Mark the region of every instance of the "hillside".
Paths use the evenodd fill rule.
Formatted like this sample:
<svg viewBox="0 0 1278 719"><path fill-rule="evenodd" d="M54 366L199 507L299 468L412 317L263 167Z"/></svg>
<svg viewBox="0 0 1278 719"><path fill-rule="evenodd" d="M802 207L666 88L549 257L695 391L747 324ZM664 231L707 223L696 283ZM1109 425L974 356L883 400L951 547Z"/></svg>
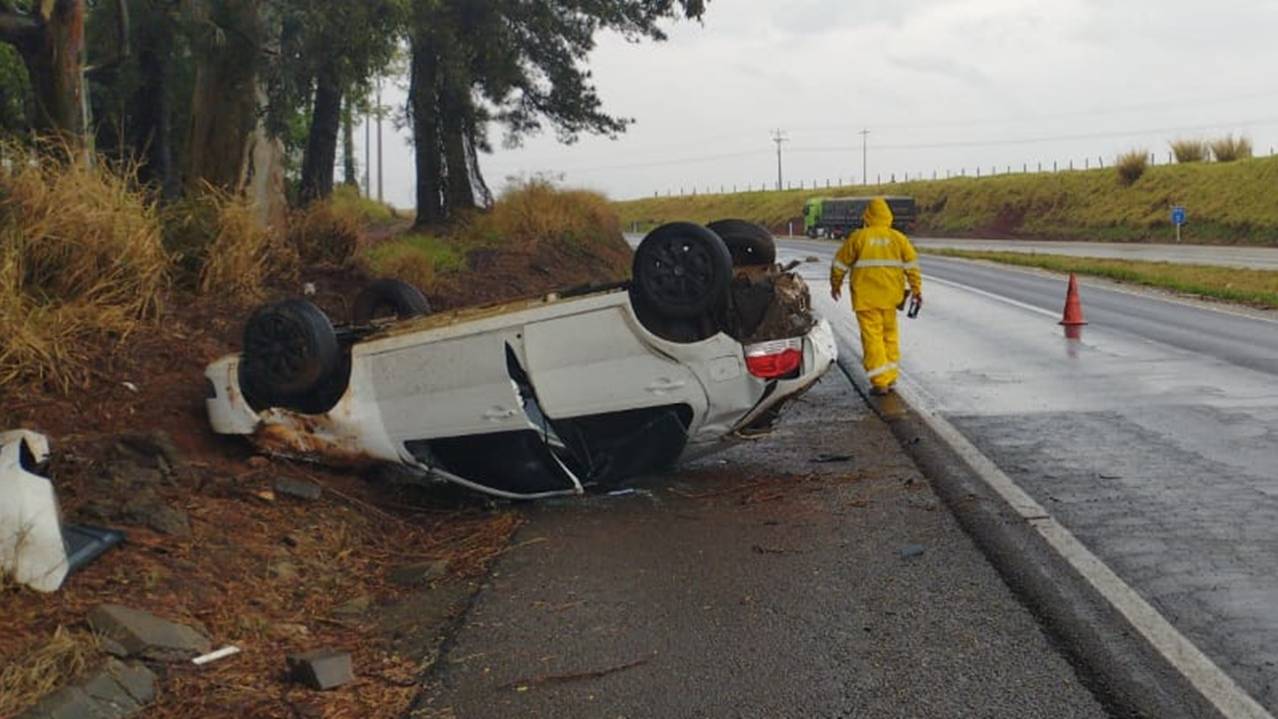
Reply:
<svg viewBox="0 0 1278 719"><path fill-rule="evenodd" d="M614 203L628 227L637 222L641 227L677 219L705 222L725 217L749 218L782 232L790 221L800 231L803 204L810 197L879 194L908 194L918 198L920 215L916 234L960 236L1005 236L1108 241L1169 241L1174 237L1168 214L1171 204L1186 205L1190 222L1184 229L1184 241L1200 243L1278 245L1278 158L1268 157L1228 163L1198 163L1150 167L1132 186L1121 186L1114 168L905 182L867 187L703 195L677 198L652 198Z"/></svg>

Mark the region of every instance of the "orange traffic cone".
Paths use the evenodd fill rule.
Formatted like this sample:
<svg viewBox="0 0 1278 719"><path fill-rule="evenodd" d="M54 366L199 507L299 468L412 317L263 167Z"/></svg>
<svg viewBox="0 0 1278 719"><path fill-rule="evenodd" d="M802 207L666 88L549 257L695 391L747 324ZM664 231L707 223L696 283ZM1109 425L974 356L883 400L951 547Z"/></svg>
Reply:
<svg viewBox="0 0 1278 719"><path fill-rule="evenodd" d="M1075 275L1071 272L1069 280L1066 302L1063 319L1059 324L1068 327L1076 327L1086 325L1083 315L1077 280Z"/></svg>

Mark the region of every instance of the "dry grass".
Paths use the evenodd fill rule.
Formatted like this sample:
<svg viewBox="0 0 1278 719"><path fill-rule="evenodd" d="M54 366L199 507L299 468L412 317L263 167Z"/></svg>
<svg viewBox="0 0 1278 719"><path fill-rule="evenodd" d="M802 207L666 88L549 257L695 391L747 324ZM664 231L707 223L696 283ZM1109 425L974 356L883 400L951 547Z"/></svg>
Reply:
<svg viewBox="0 0 1278 719"><path fill-rule="evenodd" d="M1074 273L1102 277L1122 282L1166 289L1183 293L1260 307L1278 308L1278 271L1251 270L1222 267L1067 256L1031 253L999 252L935 249L926 252L945 256L992 261L998 263L1039 268L1064 273Z"/></svg>
<svg viewBox="0 0 1278 719"><path fill-rule="evenodd" d="M507 243L522 247L531 247L542 242L561 242L570 246L585 247L599 243L615 242L622 238L621 221L616 211L604 196L590 191L560 189L545 180L529 180L506 191L498 200L490 212L474 217L459 233L473 245Z"/></svg>
<svg viewBox="0 0 1278 719"><path fill-rule="evenodd" d="M403 235L370 248L362 257L371 274L376 276L397 278L429 292L435 289L440 273L458 271L465 265L465 258L460 249L452 242L428 235L412 233Z"/></svg>
<svg viewBox="0 0 1278 719"><path fill-rule="evenodd" d="M99 656L96 638L90 633L70 630L58 625L50 638L6 662L0 669L0 716L9 717L37 702L42 697L87 671Z"/></svg>
<svg viewBox="0 0 1278 719"><path fill-rule="evenodd" d="M1130 186L1142 177L1148 167L1149 154L1147 150L1141 149L1128 151L1119 157L1116 164L1116 168L1120 183L1125 186Z"/></svg>
<svg viewBox="0 0 1278 719"><path fill-rule="evenodd" d="M93 343L128 334L139 322L157 316L167 283L170 258L164 248L156 206L137 188L131 167L115 170L101 162L91 165L50 154L33 156L21 147L10 143L0 148L0 154L17 160L0 169L0 330L6 338L0 346L0 384L20 377L59 384L65 388L83 379L92 356L103 351Z"/></svg>
<svg viewBox="0 0 1278 719"><path fill-rule="evenodd" d="M1230 135L1211 141L1211 148L1212 154L1218 162L1231 162L1243 159L1250 159L1253 155L1253 147L1249 138L1242 136L1236 138Z"/></svg>
<svg viewBox="0 0 1278 719"><path fill-rule="evenodd" d="M248 198L230 194L207 186L203 191L171 206L164 213L165 244L175 253L183 283L205 294L224 294L253 299L261 296L265 284L272 279L289 279L296 275L300 261L297 251L280 235L261 226L254 207Z"/></svg>
<svg viewBox="0 0 1278 719"><path fill-rule="evenodd" d="M1189 163L1206 161L1209 157L1209 147L1207 142L1199 139L1179 139L1169 142L1177 163Z"/></svg>
<svg viewBox="0 0 1278 719"><path fill-rule="evenodd" d="M363 242L365 221L361 216L344 205L331 200L316 202L307 207L292 214L289 221L288 244L296 250L302 262L308 265L321 264L340 266L351 260Z"/></svg>
<svg viewBox="0 0 1278 719"><path fill-rule="evenodd" d="M450 281L455 282L473 255L506 255L500 269L470 268L475 270L519 273L503 281L507 292L483 299L501 299L541 292L544 284L554 285L557 277L565 275L569 284L590 280L604 282L624 277L628 269L630 250L625 243L618 214L604 196L589 191L560 189L545 181L535 180L516 186L502 195L489 212L477 212L457 223L449 235L442 237L412 233L373 246L360 256L371 274L405 280L429 293L445 289ZM539 271L544 277L533 277Z"/></svg>

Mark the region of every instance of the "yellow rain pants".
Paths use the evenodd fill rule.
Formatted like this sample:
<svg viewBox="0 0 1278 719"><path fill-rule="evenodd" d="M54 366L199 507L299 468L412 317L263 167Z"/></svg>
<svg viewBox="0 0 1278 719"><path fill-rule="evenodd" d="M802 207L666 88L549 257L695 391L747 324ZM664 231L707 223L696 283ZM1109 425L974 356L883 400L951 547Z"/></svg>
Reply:
<svg viewBox="0 0 1278 719"><path fill-rule="evenodd" d="M863 350L863 364L868 378L875 387L885 388L895 383L899 376L899 365L900 357L897 312L895 307L887 310L877 309L856 311Z"/></svg>

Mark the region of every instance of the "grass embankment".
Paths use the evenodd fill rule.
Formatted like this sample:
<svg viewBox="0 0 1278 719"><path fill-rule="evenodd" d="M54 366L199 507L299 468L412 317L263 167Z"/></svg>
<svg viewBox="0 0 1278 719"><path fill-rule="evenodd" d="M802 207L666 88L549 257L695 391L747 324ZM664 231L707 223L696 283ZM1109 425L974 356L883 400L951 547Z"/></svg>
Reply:
<svg viewBox="0 0 1278 719"><path fill-rule="evenodd" d="M1128 185L1123 185L1115 168L902 182L879 186L706 195L675 198L651 198L615 203L624 223L646 227L672 220L710 221L727 217L743 217L782 231L790 221L800 231L804 201L814 197L895 194L916 196L920 215L915 234L965 236L1009 236L1102 241L1166 241L1174 236L1169 217L1170 205L1186 205L1191 223L1184 228L1185 242L1278 246L1278 158L1269 157L1228 162L1192 163L1151 167Z"/></svg>
<svg viewBox="0 0 1278 719"><path fill-rule="evenodd" d="M937 248L927 250L926 254L990 261L1019 266L1039 268L1059 272L1102 277L1122 282L1170 290L1182 293L1262 307L1278 309L1278 272L1208 266L1026 253L958 250Z"/></svg>
<svg viewBox="0 0 1278 719"><path fill-rule="evenodd" d="M605 198L592 192L557 189L548 183L535 181L511 189L499 198L490 212L475 214L448 230L434 234L411 232L368 247L357 258L372 275L402 279L421 288L438 308L538 295L557 288L624 279L629 271L631 252L622 235L619 217Z"/></svg>

